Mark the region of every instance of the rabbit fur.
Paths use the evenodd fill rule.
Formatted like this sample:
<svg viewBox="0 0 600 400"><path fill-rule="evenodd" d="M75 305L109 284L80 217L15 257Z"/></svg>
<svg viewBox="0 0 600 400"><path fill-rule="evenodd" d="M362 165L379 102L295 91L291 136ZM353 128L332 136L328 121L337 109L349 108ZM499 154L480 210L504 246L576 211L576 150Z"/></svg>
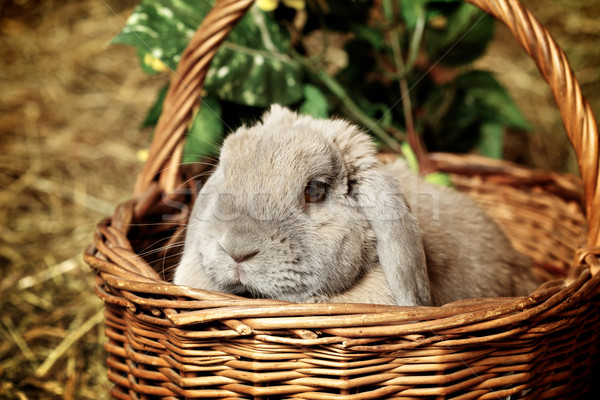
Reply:
<svg viewBox="0 0 600 400"><path fill-rule="evenodd" d="M528 295L537 284L528 267L529 260L515 251L499 227L472 200L450 188L429 184L410 171L404 161L382 163L376 156L376 149L369 136L344 120L322 120L300 115L275 104L256 126L240 128L227 137L222 146L219 163L200 191L189 219L182 258L173 275L175 284L254 297L271 298L295 302L354 302L404 305L439 305L466 298L514 296ZM303 196L307 183L315 180L325 183L326 195L322 201L315 203L305 201Z"/></svg>

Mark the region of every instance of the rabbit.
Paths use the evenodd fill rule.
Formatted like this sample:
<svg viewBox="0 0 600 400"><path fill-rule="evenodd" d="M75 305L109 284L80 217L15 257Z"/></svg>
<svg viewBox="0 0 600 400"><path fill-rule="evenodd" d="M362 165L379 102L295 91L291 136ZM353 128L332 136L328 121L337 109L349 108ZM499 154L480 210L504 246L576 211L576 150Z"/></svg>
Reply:
<svg viewBox="0 0 600 400"><path fill-rule="evenodd" d="M199 192L189 218L182 257L174 272L174 284L258 298L268 298L300 303L323 302L346 302L412 306L437 306L464 298L525 296L538 285L528 267L529 259L516 252L498 226L468 197L452 189L424 182L401 160L385 164L378 159L375 145L366 133L343 119L316 119L274 104L254 127L243 126L224 140L218 164Z"/></svg>

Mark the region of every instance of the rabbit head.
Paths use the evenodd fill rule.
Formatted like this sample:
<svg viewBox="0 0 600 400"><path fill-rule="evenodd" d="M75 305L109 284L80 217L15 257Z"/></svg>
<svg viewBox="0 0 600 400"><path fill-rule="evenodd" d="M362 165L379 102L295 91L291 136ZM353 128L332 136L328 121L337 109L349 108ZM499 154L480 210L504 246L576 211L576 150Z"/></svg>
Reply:
<svg viewBox="0 0 600 400"><path fill-rule="evenodd" d="M302 116L280 106L273 106L254 127L243 127L227 137L223 144L218 165L199 193L190 217L182 259L175 272L174 280L176 284L230 293L300 302L306 302L316 298L331 298L346 291L380 264L396 304L405 305L422 305L430 303L430 291L421 234L415 217L411 214L394 175L384 170L376 157L376 148L367 135L354 126L342 120L319 120Z"/></svg>

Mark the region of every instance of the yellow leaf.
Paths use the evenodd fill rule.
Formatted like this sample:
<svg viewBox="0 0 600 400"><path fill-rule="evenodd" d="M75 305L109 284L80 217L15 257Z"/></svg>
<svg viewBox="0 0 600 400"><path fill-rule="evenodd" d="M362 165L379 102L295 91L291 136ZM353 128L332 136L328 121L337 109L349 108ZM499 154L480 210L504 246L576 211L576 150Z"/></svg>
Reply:
<svg viewBox="0 0 600 400"><path fill-rule="evenodd" d="M150 53L146 53L143 60L145 65L146 65L155 71L159 72L163 72L168 70L168 67L159 59L155 57Z"/></svg>
<svg viewBox="0 0 600 400"><path fill-rule="evenodd" d="M279 3L279 0L257 0L256 5L262 10L266 12L268 12L272 11L276 9Z"/></svg>

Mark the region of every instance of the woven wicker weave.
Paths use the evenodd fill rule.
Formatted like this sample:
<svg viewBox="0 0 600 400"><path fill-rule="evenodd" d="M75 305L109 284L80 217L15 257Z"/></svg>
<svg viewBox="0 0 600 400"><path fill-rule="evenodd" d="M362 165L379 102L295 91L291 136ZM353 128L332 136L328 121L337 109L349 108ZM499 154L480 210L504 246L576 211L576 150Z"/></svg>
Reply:
<svg viewBox="0 0 600 400"><path fill-rule="evenodd" d="M299 305L270 300L252 300L173 285L166 280L180 247L168 246L180 242L185 214L166 222L161 217L172 212L174 202L189 204L194 200L178 191L189 173L179 165L183 140L211 58L237 20L251 6L251 1L226 0L217 2L182 57L165 102L147 164L137 182L135 198L118 206L113 216L101 222L85 258L97 274L96 292L105 301L108 377L114 384L112 395L118 399L232 398L278 399L283 398L324 399L487 399L506 398L517 399L574 398L584 396L598 368L600 299L599 279L600 211L598 136L596 122L564 55L547 32L516 0L469 0L505 23L539 67L557 99L566 130L578 156L582 179L538 171L480 157L434 154L430 158L438 169L449 173L457 187L477 199L500 223L518 249L534 258L536 270L549 280L528 297L466 300L439 307L414 308L370 305L318 304Z"/></svg>

